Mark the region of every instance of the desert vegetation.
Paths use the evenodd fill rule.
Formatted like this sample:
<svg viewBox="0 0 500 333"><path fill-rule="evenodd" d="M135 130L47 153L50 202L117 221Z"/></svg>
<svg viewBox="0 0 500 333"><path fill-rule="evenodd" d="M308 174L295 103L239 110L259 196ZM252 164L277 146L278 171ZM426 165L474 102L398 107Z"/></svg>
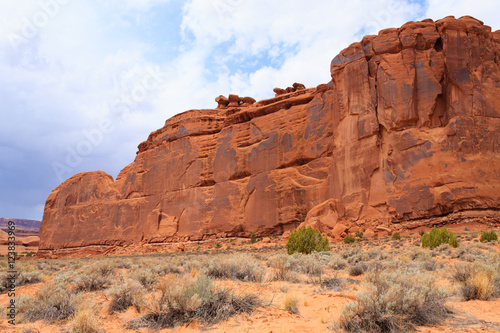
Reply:
<svg viewBox="0 0 500 333"><path fill-rule="evenodd" d="M500 253L498 240L482 241L481 233L473 232L452 233L445 229L431 229L429 233L413 232L368 239L360 233L351 235L354 242L336 241L325 245L325 238L313 230L302 229L296 238L283 239L271 238L254 241L231 239L195 244L187 251L90 258L32 259L19 261L17 274L18 304L17 322L24 332L49 332L61 329L70 332L130 332L154 330L166 331L187 326L201 330L220 331L271 330L292 321L297 323L297 331L311 329L320 331L369 332L409 332L432 326L443 328L452 323L456 327L472 325L487 331L500 329L498 320L474 319L473 314L468 314L468 319L454 319L461 314L455 307L467 308L470 301L496 304L500 295ZM9 284L6 266L0 271L1 300L4 310L8 303L7 291Z"/></svg>

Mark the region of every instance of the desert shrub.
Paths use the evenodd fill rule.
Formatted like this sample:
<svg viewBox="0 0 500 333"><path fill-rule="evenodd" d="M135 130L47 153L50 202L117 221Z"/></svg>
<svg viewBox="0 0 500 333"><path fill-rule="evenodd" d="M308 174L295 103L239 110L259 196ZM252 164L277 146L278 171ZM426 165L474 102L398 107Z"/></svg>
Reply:
<svg viewBox="0 0 500 333"><path fill-rule="evenodd" d="M427 271L435 271L439 266L438 262L435 260L431 258L427 259L425 259L420 261L420 266Z"/></svg>
<svg viewBox="0 0 500 333"><path fill-rule="evenodd" d="M327 278L326 278L320 283L321 288L324 288L328 290L339 291L341 291L343 284L343 280L339 278L335 275L335 276Z"/></svg>
<svg viewBox="0 0 500 333"><path fill-rule="evenodd" d="M399 233L397 232L396 232L392 235L392 239L395 240L400 240L401 237Z"/></svg>
<svg viewBox="0 0 500 333"><path fill-rule="evenodd" d="M286 246L288 254L292 254L296 252L307 254L309 254L313 251L319 252L322 251L331 251L326 237L323 238L320 231L312 228L313 227L303 227L293 231L290 236L287 242Z"/></svg>
<svg viewBox="0 0 500 333"><path fill-rule="evenodd" d="M422 247L427 248L433 249L437 247L441 244L445 244L447 243L456 248L458 246L458 242L455 236L449 231L444 227L440 229L433 227L429 233L423 233L421 240Z"/></svg>
<svg viewBox="0 0 500 333"><path fill-rule="evenodd" d="M284 309L289 312L293 314L297 314L299 313L298 304L298 298L293 295L289 294L288 293L285 297L284 304Z"/></svg>
<svg viewBox="0 0 500 333"><path fill-rule="evenodd" d="M362 232L358 230L358 231L355 232L355 237L362 238L363 238L363 232Z"/></svg>
<svg viewBox="0 0 500 333"><path fill-rule="evenodd" d="M355 242L355 238L351 236L347 235L349 236L346 236L343 240L344 243L347 244L351 244Z"/></svg>
<svg viewBox="0 0 500 333"><path fill-rule="evenodd" d="M250 243L254 244L255 243L257 242L257 238L254 232L252 232L250 239Z"/></svg>
<svg viewBox="0 0 500 333"><path fill-rule="evenodd" d="M20 286L39 282L43 281L41 272L35 271L19 271L14 274L10 274L5 271L0 272L0 293L6 292L10 288L11 282L15 280L15 286Z"/></svg>
<svg viewBox="0 0 500 333"><path fill-rule="evenodd" d="M47 285L34 296L28 296L21 299L19 304L18 313L22 315L21 321L26 322L34 322L39 320L43 320L48 323L52 323L72 317L76 310L76 305L79 299L79 295L72 293L61 283Z"/></svg>
<svg viewBox="0 0 500 333"><path fill-rule="evenodd" d="M478 299L479 300L488 300L492 298L500 296L500 275L499 271L500 265L498 264L494 267L488 267L478 264L459 264L454 266L452 277L455 281L459 283L459 294L465 301Z"/></svg>
<svg viewBox="0 0 500 333"><path fill-rule="evenodd" d="M74 279L75 287L77 291L92 291L99 290L107 288L112 284L113 272L115 268L110 262L101 261L91 265L82 268L80 272Z"/></svg>
<svg viewBox="0 0 500 333"><path fill-rule="evenodd" d="M328 266L335 270L340 270L344 269L347 265L347 261L339 256L338 254L335 254L331 256L328 263Z"/></svg>
<svg viewBox="0 0 500 333"><path fill-rule="evenodd" d="M149 312L139 318L128 323L127 327L133 329L137 329L141 327L149 327L155 329L169 328L188 323L194 319L206 324L214 324L235 315L243 313L251 313L255 307L260 305L259 299L253 295L236 295L225 289L217 290L213 287L211 279L205 275L200 275L196 278L187 278L163 283L160 287L161 294L159 298L155 299Z"/></svg>
<svg viewBox="0 0 500 333"><path fill-rule="evenodd" d="M264 277L264 268L253 256L242 254L235 254L233 255L213 258L210 262L207 269L207 276L215 278L220 278L235 279L245 281L262 282Z"/></svg>
<svg viewBox="0 0 500 333"><path fill-rule="evenodd" d="M75 315L72 319L70 325L70 333L99 333L104 332L100 328L99 318L98 317L93 309L83 309L78 311L77 311Z"/></svg>
<svg viewBox="0 0 500 333"><path fill-rule="evenodd" d="M323 269L321 264L315 256L311 255L305 255L301 253L295 253L289 257L288 261L291 267L291 269L297 272L304 273L310 276L319 276L323 273Z"/></svg>
<svg viewBox="0 0 500 333"><path fill-rule="evenodd" d="M288 260L290 256L284 255L277 255L268 259L267 263L273 270L273 275L271 280L286 281L293 281L296 279L290 263Z"/></svg>
<svg viewBox="0 0 500 333"><path fill-rule="evenodd" d="M119 286L116 286L108 291L107 293L111 300L109 306L109 312L112 313L121 312L127 310L130 306L134 306L139 312L144 304L143 296L145 292L144 287L136 281L128 282Z"/></svg>
<svg viewBox="0 0 500 333"><path fill-rule="evenodd" d="M352 276L357 276L361 275L368 270L368 265L364 263L361 262L349 267L348 272L349 275Z"/></svg>
<svg viewBox="0 0 500 333"><path fill-rule="evenodd" d="M483 232L480 238L480 241L483 242L487 242L494 241L498 240L497 234L493 231L489 231L491 232Z"/></svg>
<svg viewBox="0 0 500 333"><path fill-rule="evenodd" d="M109 287L112 283L110 278L106 276L103 276L97 272L92 272L88 273L83 273L79 275L75 278L75 285L76 291L92 291L101 290Z"/></svg>
<svg viewBox="0 0 500 333"><path fill-rule="evenodd" d="M142 269L137 271L133 274L131 275L133 279L140 283L140 285L141 285L148 290L152 290L155 285L159 280L159 276L152 271L154 270L147 268L149 269Z"/></svg>
<svg viewBox="0 0 500 333"><path fill-rule="evenodd" d="M435 287L433 277L425 275L414 269L400 269L392 272L375 271L370 274L365 278L366 287L364 291L358 294L354 303L349 303L344 306L340 317L339 326L347 332L406 332L410 330L416 325L432 324L440 322L446 315L447 311L444 303L446 296L445 292Z"/></svg>

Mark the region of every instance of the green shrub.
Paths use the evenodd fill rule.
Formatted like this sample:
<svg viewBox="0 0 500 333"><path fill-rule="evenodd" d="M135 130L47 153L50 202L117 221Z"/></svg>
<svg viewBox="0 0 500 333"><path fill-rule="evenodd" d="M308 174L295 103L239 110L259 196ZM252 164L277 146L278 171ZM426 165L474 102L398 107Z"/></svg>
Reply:
<svg viewBox="0 0 500 333"><path fill-rule="evenodd" d="M401 237L399 233L397 232L396 232L392 235L392 239L395 240L400 240Z"/></svg>
<svg viewBox="0 0 500 333"><path fill-rule="evenodd" d="M252 243L252 244L257 242L257 240L256 236L254 232L252 232L250 239L250 243Z"/></svg>
<svg viewBox="0 0 500 333"><path fill-rule="evenodd" d="M493 231L489 232L483 232L480 239L481 242L487 242L494 241L498 240L498 238L495 232Z"/></svg>
<svg viewBox="0 0 500 333"><path fill-rule="evenodd" d="M422 247L427 248L433 249L437 247L442 244L448 244L455 248L458 247L458 242L455 236L449 231L444 227L440 229L433 227L429 233L423 233L421 240Z"/></svg>
<svg viewBox="0 0 500 333"><path fill-rule="evenodd" d="M355 236L355 237L362 238L363 238L363 232L359 231L356 231Z"/></svg>
<svg viewBox="0 0 500 333"><path fill-rule="evenodd" d="M350 237L349 235L345 237L343 241L344 241L345 244L351 244L355 242L355 238L351 236Z"/></svg>
<svg viewBox="0 0 500 333"><path fill-rule="evenodd" d="M327 237L323 238L320 231L312 228L313 227L302 227L292 232L290 236L286 245L288 255L297 252L303 253L305 254L309 254L313 251L330 251Z"/></svg>

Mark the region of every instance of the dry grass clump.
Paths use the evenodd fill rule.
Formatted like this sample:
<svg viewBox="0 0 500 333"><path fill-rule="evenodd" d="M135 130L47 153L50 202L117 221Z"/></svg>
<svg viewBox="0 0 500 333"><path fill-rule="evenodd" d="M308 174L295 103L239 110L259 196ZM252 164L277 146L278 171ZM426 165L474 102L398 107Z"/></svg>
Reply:
<svg viewBox="0 0 500 333"><path fill-rule="evenodd" d="M99 333L104 332L100 328L99 318L96 314L94 310L90 308L86 309L83 309L76 312L70 323L70 333Z"/></svg>
<svg viewBox="0 0 500 333"><path fill-rule="evenodd" d="M264 272L265 268L252 256L244 254L232 254L234 255L216 257L210 261L207 271L207 276L215 278L220 278L235 279L245 281L258 282L262 282L264 278Z"/></svg>
<svg viewBox="0 0 500 333"><path fill-rule="evenodd" d="M299 253L295 253L289 256L288 261L292 270L297 272L306 274L310 277L320 277L323 273L323 266L320 262L320 259L318 255L313 253L308 255Z"/></svg>
<svg viewBox="0 0 500 333"><path fill-rule="evenodd" d="M342 310L339 326L346 331L351 332L404 332L412 330L415 325L433 324L442 321L448 312L444 303L446 293L434 286L434 278L426 275L415 269L402 269L391 272L373 272L365 278L366 288L364 292L359 293L356 297L356 302L346 304Z"/></svg>
<svg viewBox="0 0 500 333"><path fill-rule="evenodd" d="M289 255L279 254L270 258L269 258L267 262L268 266L272 269L271 274L272 276L267 280L280 281L284 281L295 282L300 281L296 274L292 269L292 267L289 261Z"/></svg>
<svg viewBox="0 0 500 333"><path fill-rule="evenodd" d="M37 296L29 296L21 298L18 310L18 313L22 315L21 320L23 322L34 322L39 320L43 320L48 323L52 323L72 317L75 313L76 309L76 305L79 300L79 295L76 295L68 290L62 283L48 284L35 295Z"/></svg>
<svg viewBox="0 0 500 333"><path fill-rule="evenodd" d="M109 287L112 283L113 273L114 267L108 262L104 261L100 261L92 265L84 267L80 273L75 279L75 287L77 291L90 291L101 290Z"/></svg>
<svg viewBox="0 0 500 333"><path fill-rule="evenodd" d="M23 270L19 271L14 274L14 279L12 279L13 275L6 272L0 272L0 293L6 292L10 287L13 281L15 281L15 286L19 286L36 283L43 281L42 274L38 271L32 270Z"/></svg>
<svg viewBox="0 0 500 333"><path fill-rule="evenodd" d="M116 286L108 291L108 295L111 299L109 306L109 312L113 313L125 311L131 306L134 306L139 313L144 305L144 298L145 290L143 286L136 281L130 281L118 286Z"/></svg>
<svg viewBox="0 0 500 333"><path fill-rule="evenodd" d="M472 300L488 300L500 296L500 264L497 264L496 267L488 267L478 264L456 264L454 268L452 279L459 283L459 294L465 301Z"/></svg>
<svg viewBox="0 0 500 333"><path fill-rule="evenodd" d="M159 281L159 275L154 273L152 269L146 268L148 269L141 269L137 271L133 274L131 275L134 280L135 280L141 285L148 290L152 290L154 287Z"/></svg>
<svg viewBox="0 0 500 333"><path fill-rule="evenodd" d="M348 274L351 276L359 276L361 275L369 269L369 266L366 264L362 262L360 262L353 265L348 268Z"/></svg>
<svg viewBox="0 0 500 333"><path fill-rule="evenodd" d="M328 264L328 266L335 270L340 270L344 269L347 265L347 261L341 257L337 254L332 254L329 259Z"/></svg>
<svg viewBox="0 0 500 333"><path fill-rule="evenodd" d="M293 314L297 314L299 313L298 304L298 298L295 296L291 294L287 294L285 297L284 304L284 309L289 312Z"/></svg>
<svg viewBox="0 0 500 333"><path fill-rule="evenodd" d="M213 324L225 320L234 315L242 313L251 313L255 307L260 305L259 299L253 295L236 295L225 289L217 290L213 287L211 279L205 275L200 275L195 278L183 277L179 280L173 281L165 281L160 286L160 296L154 300L148 313L135 320L128 323L127 328L133 329L137 329L141 327L148 327L154 329L170 328L179 325L189 323L191 320L196 319L205 324Z"/></svg>

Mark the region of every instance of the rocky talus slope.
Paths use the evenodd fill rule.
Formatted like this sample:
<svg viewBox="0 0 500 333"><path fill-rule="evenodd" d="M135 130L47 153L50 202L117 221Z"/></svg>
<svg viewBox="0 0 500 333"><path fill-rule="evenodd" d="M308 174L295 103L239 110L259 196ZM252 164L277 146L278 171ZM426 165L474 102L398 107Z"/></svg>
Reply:
<svg viewBox="0 0 500 333"><path fill-rule="evenodd" d="M367 36L342 51L331 63L331 82L307 89L298 83L287 89L275 89L275 98L259 101L234 95L217 97L217 109L190 110L173 117L141 143L135 161L123 169L116 179L101 171L77 174L54 189L47 200L40 232L40 249L44 251L92 245L121 245L136 242L172 242L220 237L280 234L303 223L314 225L334 238L357 229L372 234L427 224L448 223L468 218L500 223L500 31L492 32L490 27L471 17L455 18L449 17L438 21L410 22L397 29L385 29L376 36Z"/></svg>

